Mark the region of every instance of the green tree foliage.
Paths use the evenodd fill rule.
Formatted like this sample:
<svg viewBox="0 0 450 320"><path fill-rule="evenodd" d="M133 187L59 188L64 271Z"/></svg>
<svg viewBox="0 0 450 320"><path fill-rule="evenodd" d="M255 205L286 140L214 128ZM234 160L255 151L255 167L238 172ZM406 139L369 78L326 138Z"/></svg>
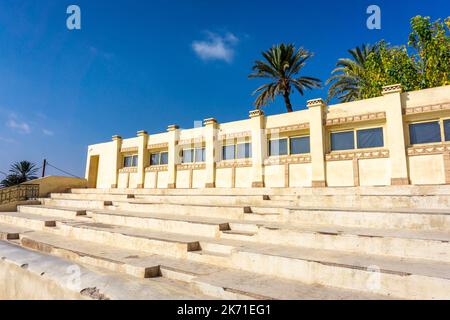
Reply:
<svg viewBox="0 0 450 320"><path fill-rule="evenodd" d="M36 175L38 170L36 167L36 165L28 161L20 161L22 162L17 162L11 165L11 167L9 171L10 173L5 179L0 182L0 186L4 187L8 187L20 184L27 181L36 179L37 177Z"/></svg>
<svg viewBox="0 0 450 320"><path fill-rule="evenodd" d="M256 60L252 69L254 72L248 78L263 78L270 81L256 89L253 94L258 95L255 101L256 109L264 106L273 101L277 95L283 96L287 111L293 112L290 96L294 88L303 96L305 90L320 87L322 82L317 78L304 76L298 76L307 61L313 55L309 52L301 48L297 50L293 44L279 44L262 53L265 60Z"/></svg>
<svg viewBox="0 0 450 320"><path fill-rule="evenodd" d="M410 91L450 84L450 17L443 22L439 20L431 23L429 17L417 16L411 19L412 31L409 37L408 45L392 46L382 40L373 46L363 46L349 51L352 57L348 59L344 58L338 60L336 69L332 73L332 77L326 82L331 85L328 91L328 99L336 97L342 102L352 101L380 96L384 85L400 83L405 91Z"/></svg>

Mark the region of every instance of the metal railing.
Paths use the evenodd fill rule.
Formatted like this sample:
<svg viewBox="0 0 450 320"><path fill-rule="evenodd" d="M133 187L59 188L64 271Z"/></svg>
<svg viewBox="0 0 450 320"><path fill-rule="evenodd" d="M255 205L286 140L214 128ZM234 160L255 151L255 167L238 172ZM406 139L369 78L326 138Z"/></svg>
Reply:
<svg viewBox="0 0 450 320"><path fill-rule="evenodd" d="M0 205L8 204L10 203L27 200L31 198L35 198L39 197L39 184L21 184L16 186L0 189Z"/></svg>

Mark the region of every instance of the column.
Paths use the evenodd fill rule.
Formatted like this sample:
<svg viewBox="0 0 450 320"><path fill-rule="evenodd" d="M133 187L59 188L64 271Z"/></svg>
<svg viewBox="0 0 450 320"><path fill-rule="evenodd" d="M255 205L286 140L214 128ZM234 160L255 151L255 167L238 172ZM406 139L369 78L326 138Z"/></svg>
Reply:
<svg viewBox="0 0 450 320"><path fill-rule="evenodd" d="M309 109L310 117L310 149L312 172L312 187L326 187L326 178L325 155L325 142L324 135L325 137L324 119L326 110L326 106L323 100L319 98L319 99L308 100L307 105Z"/></svg>
<svg viewBox="0 0 450 320"><path fill-rule="evenodd" d="M386 140L388 144L390 161L391 163L391 185L405 185L409 184L409 179L406 154L406 148L404 127L403 120L401 95L402 89L400 84L391 85L383 87L382 93L384 97L383 102L386 109L386 133L387 135Z"/></svg>
<svg viewBox="0 0 450 320"><path fill-rule="evenodd" d="M206 175L205 188L215 188L215 163L216 165L215 156L215 151L217 147L217 122L215 118L204 119L204 123L205 129L204 127L205 137L205 153Z"/></svg>
<svg viewBox="0 0 450 320"><path fill-rule="evenodd" d="M172 189L176 188L176 166L179 162L179 152L178 147L179 131L179 127L176 125L170 125L167 130L169 134L168 145L168 189Z"/></svg>
<svg viewBox="0 0 450 320"><path fill-rule="evenodd" d="M148 152L147 151L148 138L148 134L146 131L142 130L137 132L137 135L139 139L138 146L138 165L137 170L138 168L137 187L138 189L144 188L145 172L145 168L150 165L149 164L150 161Z"/></svg>
<svg viewBox="0 0 450 320"><path fill-rule="evenodd" d="M259 109L250 111L249 115L250 117L252 137L251 146L252 144L252 187L257 188L264 187L264 160L267 155L267 137L265 131L265 121L264 112Z"/></svg>
<svg viewBox="0 0 450 320"><path fill-rule="evenodd" d="M121 150L122 144L122 137L118 136L119 135L114 135L112 138L113 143L112 158L111 170L113 171L112 174L112 181L111 188L117 188L118 186L118 170L121 168L122 164Z"/></svg>

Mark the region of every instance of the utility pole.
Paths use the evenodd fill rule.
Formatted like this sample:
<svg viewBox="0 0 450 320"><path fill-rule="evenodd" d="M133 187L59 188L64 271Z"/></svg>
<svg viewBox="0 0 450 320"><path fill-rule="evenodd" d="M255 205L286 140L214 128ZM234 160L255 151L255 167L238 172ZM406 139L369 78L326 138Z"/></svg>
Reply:
<svg viewBox="0 0 450 320"><path fill-rule="evenodd" d="M45 173L46 169L47 161L46 159L43 160L42 173L42 178L45 177Z"/></svg>

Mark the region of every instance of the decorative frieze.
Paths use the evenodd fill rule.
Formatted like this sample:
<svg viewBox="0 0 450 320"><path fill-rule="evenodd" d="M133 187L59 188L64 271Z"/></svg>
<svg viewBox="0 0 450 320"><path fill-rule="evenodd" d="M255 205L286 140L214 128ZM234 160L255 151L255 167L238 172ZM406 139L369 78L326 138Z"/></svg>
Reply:
<svg viewBox="0 0 450 320"><path fill-rule="evenodd" d="M382 95L384 95L394 93L400 93L402 92L402 88L401 84L396 84L392 85L384 86L382 88Z"/></svg>
<svg viewBox="0 0 450 320"><path fill-rule="evenodd" d="M431 112L439 111L450 110L450 103L444 103L442 104L430 105L414 107L404 109L404 114L407 115L424 113Z"/></svg>
<svg viewBox="0 0 450 320"><path fill-rule="evenodd" d="M157 172L166 171L168 170L168 166L166 165L153 165L155 166L150 166L145 168L145 172Z"/></svg>
<svg viewBox="0 0 450 320"><path fill-rule="evenodd" d="M375 120L386 119L386 113L384 112L378 112L374 113L370 113L358 115L349 116L345 117L340 117L336 118L326 119L326 122L325 122L327 126L344 124L349 123L368 121Z"/></svg>
<svg viewBox="0 0 450 320"><path fill-rule="evenodd" d="M264 116L264 114L263 110L259 109L256 109L249 112L249 117L252 118L262 116Z"/></svg>
<svg viewBox="0 0 450 320"><path fill-rule="evenodd" d="M298 124L286 126L282 126L280 127L270 128L266 129L266 134L272 134L288 132L297 131L307 129L309 129L309 123L302 123Z"/></svg>
<svg viewBox="0 0 450 320"><path fill-rule="evenodd" d="M178 164L177 166L177 170L181 170L179 171L186 170L199 170L207 168L205 163L189 163L187 164Z"/></svg>
<svg viewBox="0 0 450 320"><path fill-rule="evenodd" d="M322 98L319 98L317 99L308 100L307 102L307 106L308 108L321 106L325 106L325 103Z"/></svg>
<svg viewBox="0 0 450 320"><path fill-rule="evenodd" d="M138 147L125 147L120 149L121 153L127 153L134 152L138 152Z"/></svg>
<svg viewBox="0 0 450 320"><path fill-rule="evenodd" d="M119 173L136 173L138 172L138 168L136 167L127 167L119 169Z"/></svg>
<svg viewBox="0 0 450 320"><path fill-rule="evenodd" d="M178 145L186 146L187 145L194 145L203 144L205 141L204 137L197 137L195 138L179 140L178 143Z"/></svg>
<svg viewBox="0 0 450 320"><path fill-rule="evenodd" d="M354 151L356 150L348 151L344 151L334 152L327 154L326 155L326 161L340 161L344 160L363 159L389 158L389 150L385 149L377 149L379 150L363 151Z"/></svg>
<svg viewBox="0 0 450 320"><path fill-rule="evenodd" d="M147 149L161 149L168 148L168 144L166 141L165 143L161 143L151 144L147 145Z"/></svg>
<svg viewBox="0 0 450 320"><path fill-rule="evenodd" d="M217 169L224 168L229 168L248 167L252 167L252 160L238 161L231 160L233 161L223 161L217 162L216 167Z"/></svg>
<svg viewBox="0 0 450 320"><path fill-rule="evenodd" d="M294 155L276 156L272 156L267 159L264 161L264 165L271 165L292 164L311 163L311 158L310 154L303 154L301 155Z"/></svg>
<svg viewBox="0 0 450 320"><path fill-rule="evenodd" d="M407 149L407 154L410 156L424 155L428 155L443 154L450 151L450 146L449 142L444 144L433 144L418 146L414 146Z"/></svg>
<svg viewBox="0 0 450 320"><path fill-rule="evenodd" d="M218 139L219 140L227 140L243 138L251 137L252 133L251 131L246 131L244 132L238 132L226 134L219 134Z"/></svg>

